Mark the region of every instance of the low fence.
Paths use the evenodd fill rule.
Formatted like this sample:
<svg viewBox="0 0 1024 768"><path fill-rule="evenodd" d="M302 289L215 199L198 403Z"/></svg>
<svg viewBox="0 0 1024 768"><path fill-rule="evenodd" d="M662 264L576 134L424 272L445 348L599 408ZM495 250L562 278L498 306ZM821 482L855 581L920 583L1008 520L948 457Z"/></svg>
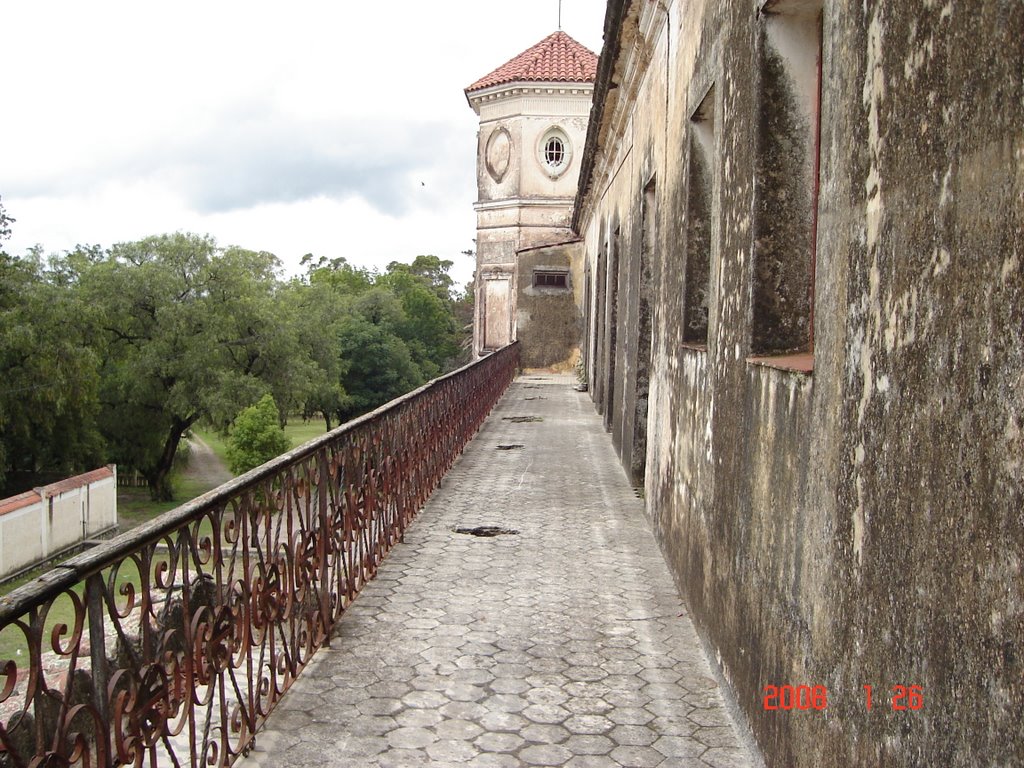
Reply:
<svg viewBox="0 0 1024 768"><path fill-rule="evenodd" d="M512 380L518 366L518 347L513 344L298 448L122 536L70 560L34 582L0 599L0 659L6 658L0 702L0 765L165 766L227 766L251 746L255 732L318 648L328 643L335 623L376 569Z"/></svg>
<svg viewBox="0 0 1024 768"><path fill-rule="evenodd" d="M144 475L137 470L129 470L118 473L117 484L120 487L144 487L148 486L148 482Z"/></svg>
<svg viewBox="0 0 1024 768"><path fill-rule="evenodd" d="M70 550L90 538L111 530L117 525L116 465L109 466L67 479L0 501L0 579L7 579Z"/></svg>

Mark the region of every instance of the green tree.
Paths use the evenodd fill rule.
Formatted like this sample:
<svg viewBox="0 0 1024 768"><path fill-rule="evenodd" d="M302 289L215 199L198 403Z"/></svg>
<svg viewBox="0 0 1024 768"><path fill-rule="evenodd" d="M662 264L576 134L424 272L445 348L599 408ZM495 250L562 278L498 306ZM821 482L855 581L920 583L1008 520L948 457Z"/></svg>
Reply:
<svg viewBox="0 0 1024 768"><path fill-rule="evenodd" d="M408 347L396 331L406 320L400 301L385 288L377 287L367 292L353 304L352 311L343 318L338 327L339 352L345 363L342 384L347 394L347 403L337 413L339 421L344 421L369 411L411 390L425 381L423 373L415 363Z"/></svg>
<svg viewBox="0 0 1024 768"><path fill-rule="evenodd" d="M239 403L264 390L269 390L279 405L283 427L288 413L301 409L309 391L316 387L322 377L318 362L318 344L324 337L308 339L308 324L303 322L301 305L296 302L289 285L280 283L276 275L278 261L272 254L228 247L211 262L211 273L221 287L218 299L219 311L214 316L221 322L220 338L232 340L225 343L225 350L230 360L230 369L241 374L229 377L235 384L226 381L222 404L211 403L211 414L222 431L234 416Z"/></svg>
<svg viewBox="0 0 1024 768"><path fill-rule="evenodd" d="M272 395L266 394L254 405L243 409L238 415L230 431L227 452L230 471L237 475L254 468L287 451L290 447L290 443L279 423L277 406Z"/></svg>
<svg viewBox="0 0 1024 768"><path fill-rule="evenodd" d="M442 261L437 256L416 256L411 265L395 262L390 263L387 271L377 282L390 289L401 301L404 318L396 327L396 333L407 343L414 360L429 379L452 367L460 353L460 333L455 316L450 292L453 282L446 272L452 265L451 261Z"/></svg>
<svg viewBox="0 0 1024 768"><path fill-rule="evenodd" d="M279 262L271 255L232 248L220 251L211 237L177 233L114 246L103 258L82 267L81 288L99 316L97 324L103 338L103 353L100 426L116 461L139 469L146 477L154 499L171 499L169 475L182 435L202 418L225 426L244 404L253 402L270 390L288 399L290 365L302 366L301 351L292 346L287 324L274 306Z"/></svg>
<svg viewBox="0 0 1024 768"><path fill-rule="evenodd" d="M99 359L91 345L92 337L89 310L81 303L61 262L50 264L37 249L18 259L0 250L0 489L15 492L56 476L83 471L103 462L103 445L97 428ZM12 221L0 207L0 232L6 238Z"/></svg>
<svg viewBox="0 0 1024 768"><path fill-rule="evenodd" d="M359 295L373 287L376 277L375 273L363 268L353 266L343 257L328 259L322 256L315 259L312 254L307 254L301 258L301 264L306 267L308 281L312 284L328 285L341 295L355 296Z"/></svg>
<svg viewBox="0 0 1024 768"><path fill-rule="evenodd" d="M293 310L293 319L298 346L307 351L313 366L308 375L302 401L297 409L307 419L317 417L323 418L329 431L335 416L349 406L348 396L341 380L349 365L343 360L338 343L340 323L351 310L351 301L336 291L332 286L323 282L307 283L294 279L282 292L282 298Z"/></svg>
<svg viewBox="0 0 1024 768"><path fill-rule="evenodd" d="M2 202L2 196L0 196L0 242L2 242L10 237L12 233L10 225L16 221L12 218L7 214Z"/></svg>
<svg viewBox="0 0 1024 768"><path fill-rule="evenodd" d="M398 274L403 273L413 276L435 292L440 299L447 301L451 299L451 293L454 286L454 281L448 273L455 262L448 260L443 260L433 255L417 255L411 264L394 261L389 264L387 270L388 274Z"/></svg>
<svg viewBox="0 0 1024 768"><path fill-rule="evenodd" d="M119 244L106 251L97 246L80 247L63 255L44 258L38 248L19 260L0 250L0 486L12 470L27 474L79 470L108 459L143 472L156 499L171 498L169 474L182 437L199 419L226 433L241 408L269 393L278 407L278 424L283 425L289 412L342 421L372 409L404 393L451 366L459 351L448 261L420 255L410 264L393 262L384 274L353 266L344 258L305 257L306 276L284 283L278 277L279 264L272 254L233 247L220 249L210 237L179 233ZM0 243L9 236L12 222L0 200Z"/></svg>

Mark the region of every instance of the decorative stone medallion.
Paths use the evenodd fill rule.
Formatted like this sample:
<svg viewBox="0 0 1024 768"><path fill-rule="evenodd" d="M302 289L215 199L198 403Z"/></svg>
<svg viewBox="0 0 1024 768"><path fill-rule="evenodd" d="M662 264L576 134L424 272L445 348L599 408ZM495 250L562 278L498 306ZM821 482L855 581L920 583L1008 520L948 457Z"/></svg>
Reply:
<svg viewBox="0 0 1024 768"><path fill-rule="evenodd" d="M485 164L488 171L495 182L500 182L509 168L511 156L511 138L509 132L503 126L492 132L488 140L485 152Z"/></svg>

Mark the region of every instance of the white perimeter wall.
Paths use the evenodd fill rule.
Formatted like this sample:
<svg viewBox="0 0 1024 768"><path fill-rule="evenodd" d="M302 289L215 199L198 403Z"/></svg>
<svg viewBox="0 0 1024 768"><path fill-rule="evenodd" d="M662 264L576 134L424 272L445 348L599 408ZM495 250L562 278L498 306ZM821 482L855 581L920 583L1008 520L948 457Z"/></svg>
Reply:
<svg viewBox="0 0 1024 768"><path fill-rule="evenodd" d="M116 468L108 476L67 489L67 481L35 490L41 496L38 501L0 515L0 578L4 578L36 563L44 561L64 550L117 525L116 488Z"/></svg>

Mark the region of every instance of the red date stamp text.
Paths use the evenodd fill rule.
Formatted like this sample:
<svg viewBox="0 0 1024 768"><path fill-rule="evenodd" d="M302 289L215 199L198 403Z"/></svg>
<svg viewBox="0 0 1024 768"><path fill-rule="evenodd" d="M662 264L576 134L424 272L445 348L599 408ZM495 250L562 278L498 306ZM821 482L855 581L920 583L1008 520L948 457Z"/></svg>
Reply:
<svg viewBox="0 0 1024 768"><path fill-rule="evenodd" d="M763 706L765 710L825 710L829 703L829 693L826 686L790 685L766 685L763 689ZM918 685L892 685L889 691L888 704L893 711L914 711L922 709L924 705L924 695L922 687ZM877 703L872 685L863 685L864 706L869 712ZM885 701L884 694L881 700Z"/></svg>

